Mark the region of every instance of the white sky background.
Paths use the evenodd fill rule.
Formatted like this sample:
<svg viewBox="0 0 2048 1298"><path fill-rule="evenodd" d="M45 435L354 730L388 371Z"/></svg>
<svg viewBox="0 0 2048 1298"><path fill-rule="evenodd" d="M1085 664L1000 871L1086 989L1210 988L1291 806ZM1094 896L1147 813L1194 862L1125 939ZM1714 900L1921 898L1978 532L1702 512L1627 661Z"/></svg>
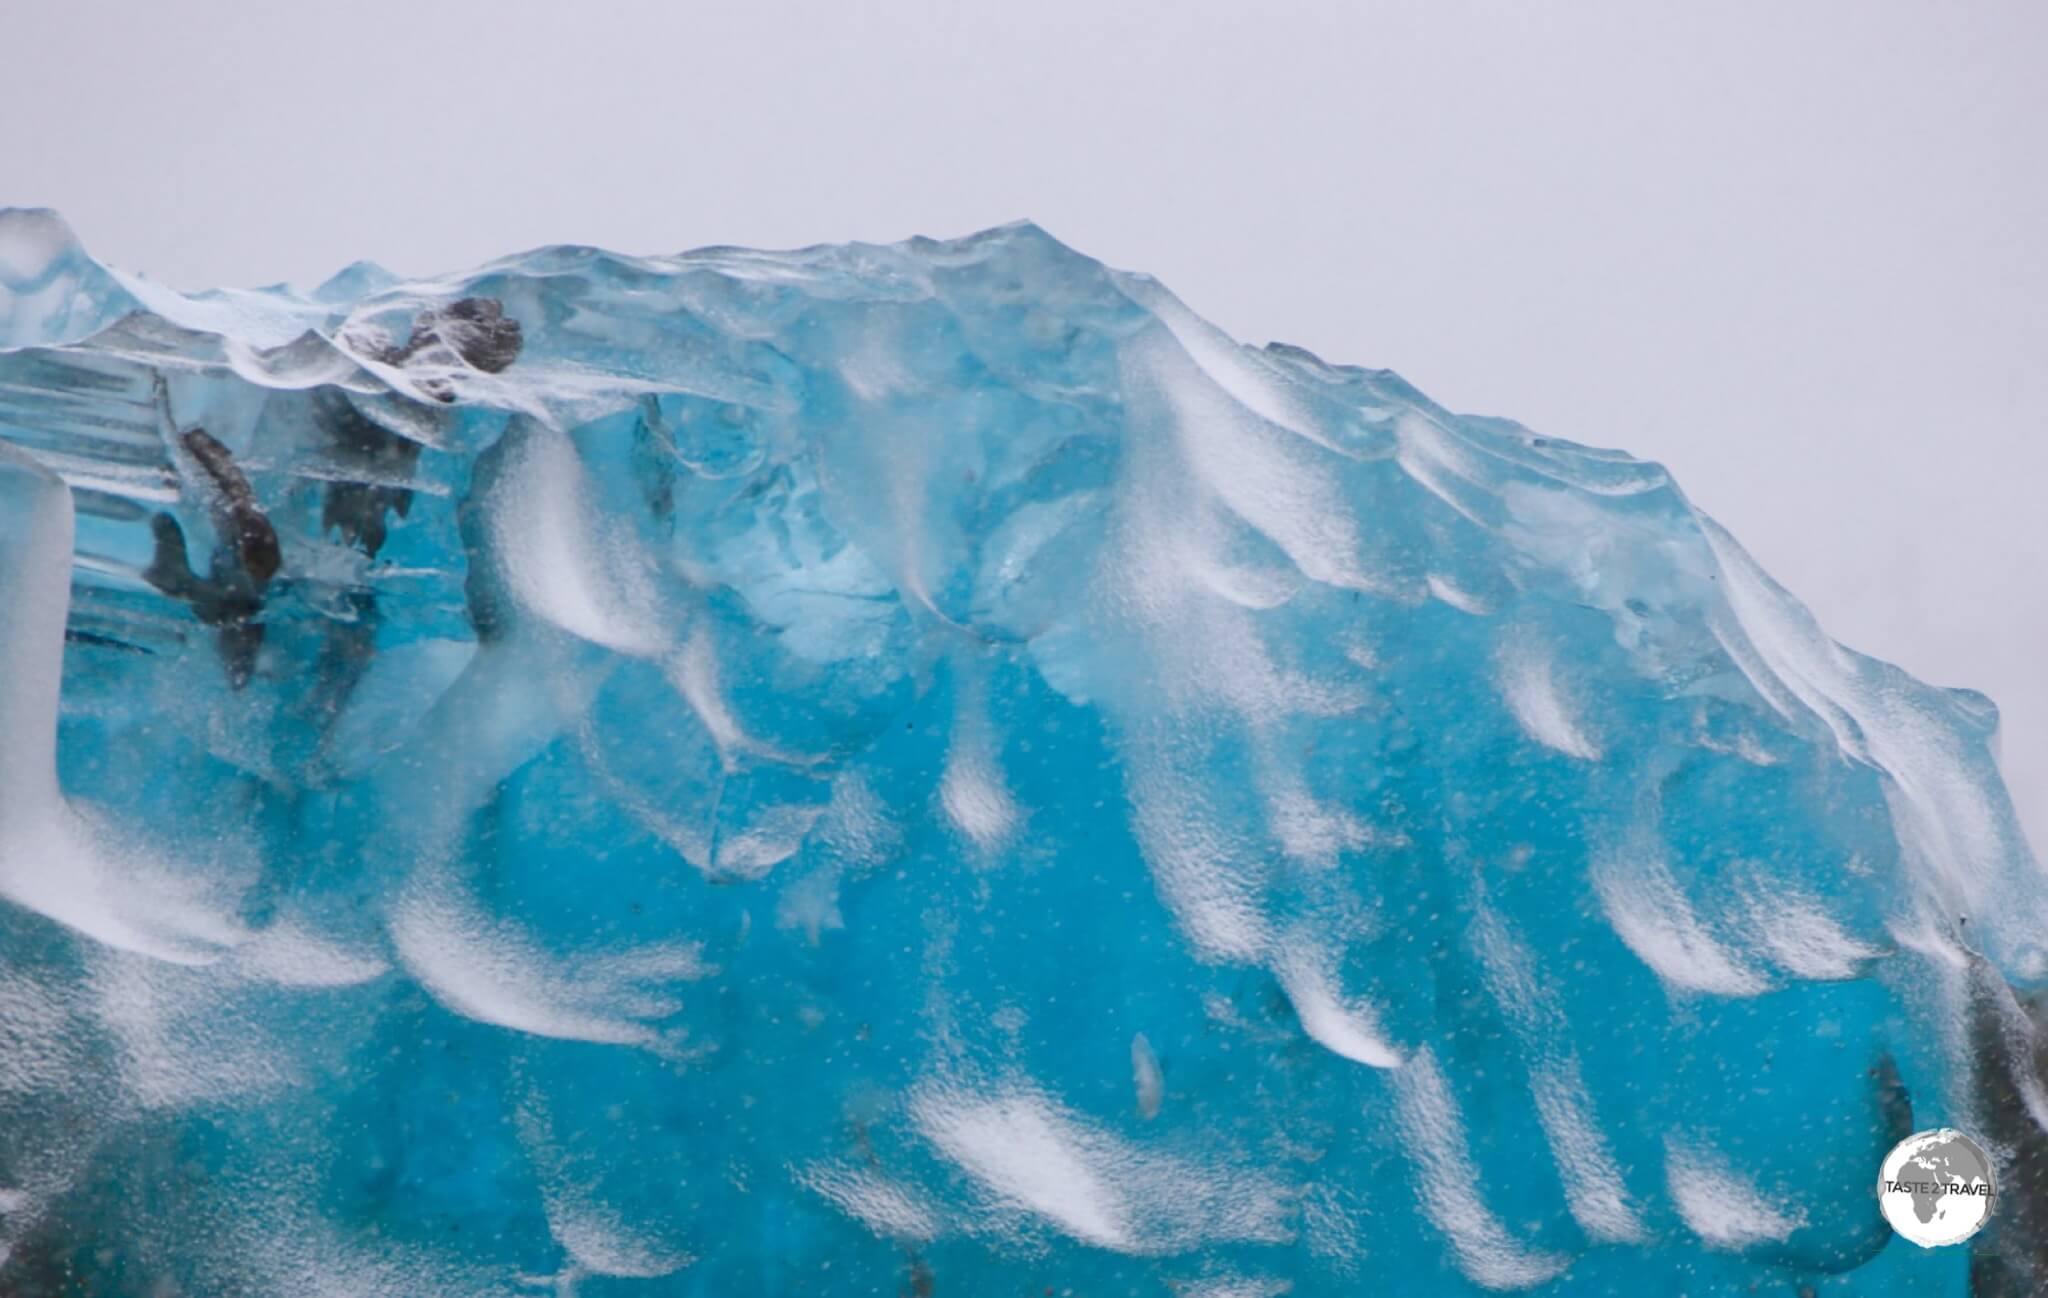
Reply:
<svg viewBox="0 0 2048 1298"><path fill-rule="evenodd" d="M1151 272L1240 339L1300 343L1333 360L1392 367L1452 409L1511 416L1543 432L1658 458L1844 641L1938 682L1984 688L2006 711L2006 769L2040 845L2048 840L2048 5L2028 2L1369 4L1185 3L480 4L374 0L316 7L137 3L23 3L0 19L11 54L0 87L0 201L59 206L99 256L183 287L319 279L358 256L421 274L556 240L656 253L721 241L762 246L958 234L1026 215L1108 263Z"/></svg>

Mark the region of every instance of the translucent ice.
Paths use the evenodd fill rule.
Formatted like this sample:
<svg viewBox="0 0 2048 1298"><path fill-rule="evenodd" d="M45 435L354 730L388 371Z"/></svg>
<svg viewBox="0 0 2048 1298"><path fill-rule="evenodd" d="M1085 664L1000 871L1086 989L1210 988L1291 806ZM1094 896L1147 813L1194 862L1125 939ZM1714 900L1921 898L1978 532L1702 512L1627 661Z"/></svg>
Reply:
<svg viewBox="0 0 2048 1298"><path fill-rule="evenodd" d="M51 213L0 214L0 1293L447 1297L508 1294L1450 1294L2025 1293L2048 1280L2047 1048L2028 991L2048 981L2048 880L2021 840L1988 749L1993 708L1839 647L1654 465L1441 409L1391 375L1233 343L1148 278L1107 270L1025 224L949 242L642 258L554 247L431 281L355 266L320 288L181 295L93 261ZM1977 1132L2000 1158L2006 1202L1970 1251L1889 1246L1872 1188L1882 1154L1905 1131L1951 1123Z"/></svg>

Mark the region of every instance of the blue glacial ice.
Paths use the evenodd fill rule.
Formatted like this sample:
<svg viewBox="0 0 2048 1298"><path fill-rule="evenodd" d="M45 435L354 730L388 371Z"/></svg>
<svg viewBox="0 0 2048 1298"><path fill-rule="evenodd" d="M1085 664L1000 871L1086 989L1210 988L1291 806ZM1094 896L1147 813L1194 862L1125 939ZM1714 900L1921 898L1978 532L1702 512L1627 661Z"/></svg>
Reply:
<svg viewBox="0 0 2048 1298"><path fill-rule="evenodd" d="M556 246L432 280L355 265L320 287L181 294L94 261L50 212L0 214L0 1293L128 1296L1161 1295L2023 1294L2048 1290L2047 878L2021 838L1991 754L1992 706L1840 647L1654 464L1442 409L1392 374L1232 342L1148 277L1106 269L1025 223L954 241L638 257ZM1910 1129L1966 1127L2002 1161L1998 1221L1969 1247L1927 1253L1889 1237L1872 1190L1883 1151Z"/></svg>

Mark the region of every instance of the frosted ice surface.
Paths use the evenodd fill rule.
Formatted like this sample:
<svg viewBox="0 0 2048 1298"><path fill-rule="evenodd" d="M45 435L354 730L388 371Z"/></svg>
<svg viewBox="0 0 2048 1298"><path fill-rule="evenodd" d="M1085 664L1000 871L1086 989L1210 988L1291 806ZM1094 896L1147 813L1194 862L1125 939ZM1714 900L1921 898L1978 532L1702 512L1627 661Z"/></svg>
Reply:
<svg viewBox="0 0 2048 1298"><path fill-rule="evenodd" d="M557 246L429 281L358 264L318 288L181 295L93 261L52 213L0 213L0 1292L127 1295L846 1294L1856 1293L1965 1291L1966 1263L1891 1250L1870 1189L1883 1152L1911 1126L1971 1126L2008 1161L2041 1156L2039 1035L2025 998L2048 978L2048 894L1988 754L1992 709L1838 646L1653 464L1443 410L1390 374L1232 342L1147 278L1109 270L1023 224L951 242L635 257ZM1976 1243L1981 1274L2031 1275L2018 1226Z"/></svg>

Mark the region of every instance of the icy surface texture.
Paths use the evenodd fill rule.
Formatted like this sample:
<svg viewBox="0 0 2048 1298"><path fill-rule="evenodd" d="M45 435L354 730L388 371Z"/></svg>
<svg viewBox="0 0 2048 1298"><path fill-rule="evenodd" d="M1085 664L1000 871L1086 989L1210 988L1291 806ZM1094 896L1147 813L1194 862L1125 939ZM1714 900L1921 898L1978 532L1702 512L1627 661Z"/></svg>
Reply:
<svg viewBox="0 0 2048 1298"><path fill-rule="evenodd" d="M316 290L179 295L95 263L51 214L0 216L0 1292L42 1295L832 1295L1823 1294L2025 1292L2029 1170L2047 1113L2026 993L2048 977L2048 896L1989 755L1992 707L1839 647L1653 464L1443 410L1390 374L1232 342L1147 277L1110 271L1024 224L952 242L636 258L561 246L424 282L357 265ZM1873 1178L1894 1139L1948 1123L1986 1140L2014 1192L1974 1251L1888 1247Z"/></svg>

